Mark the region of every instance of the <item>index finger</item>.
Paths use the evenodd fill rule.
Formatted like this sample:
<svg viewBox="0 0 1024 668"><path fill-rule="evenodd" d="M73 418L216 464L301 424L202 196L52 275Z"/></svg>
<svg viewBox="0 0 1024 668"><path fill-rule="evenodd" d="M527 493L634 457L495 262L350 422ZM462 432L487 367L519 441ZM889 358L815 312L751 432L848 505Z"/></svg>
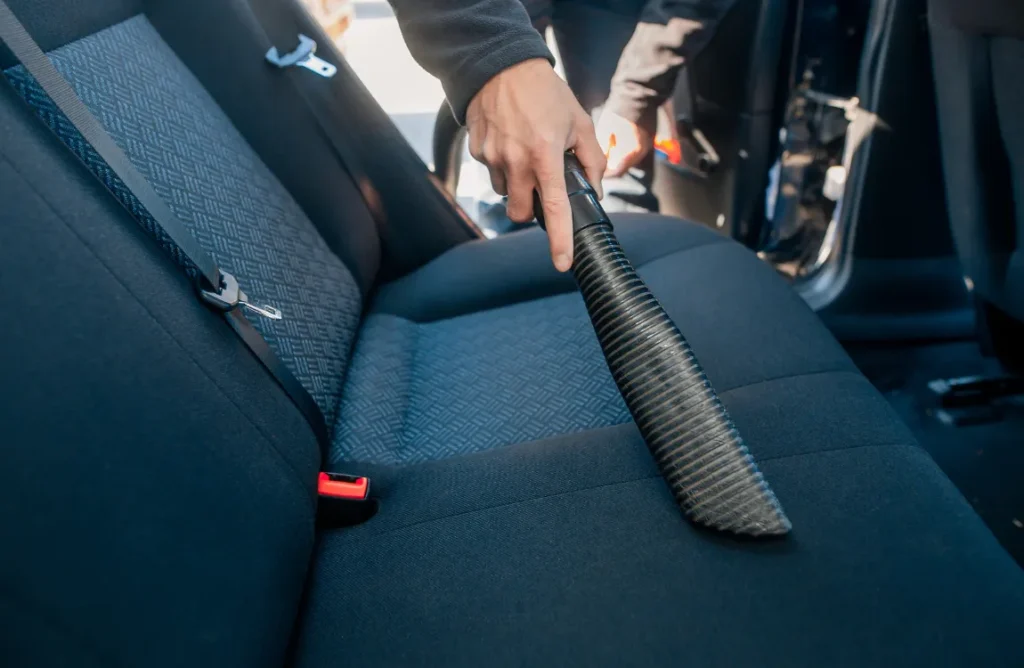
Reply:
<svg viewBox="0 0 1024 668"><path fill-rule="evenodd" d="M564 154L560 151L546 153L535 170L539 195L548 235L551 254L555 268L562 272L571 268L573 257L573 241L571 211L566 188L564 172Z"/></svg>

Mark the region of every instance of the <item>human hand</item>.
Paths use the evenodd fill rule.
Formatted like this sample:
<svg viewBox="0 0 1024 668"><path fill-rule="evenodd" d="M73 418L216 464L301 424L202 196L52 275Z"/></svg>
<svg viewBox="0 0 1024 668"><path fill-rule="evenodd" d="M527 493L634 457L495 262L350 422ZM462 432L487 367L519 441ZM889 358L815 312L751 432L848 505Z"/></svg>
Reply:
<svg viewBox="0 0 1024 668"><path fill-rule="evenodd" d="M650 132L629 120L611 111L606 110L600 116L597 125L597 136L607 160L606 177L622 177L633 167L639 164L653 148L654 139Z"/></svg>
<svg viewBox="0 0 1024 668"><path fill-rule="evenodd" d="M601 197L601 178L605 170L605 156L595 136L593 122L577 101L565 82L559 78L545 59L526 60L501 72L484 85L469 104L466 117L471 155L488 167L493 187L499 194L508 196L507 215L515 222L528 222L533 219L533 194L536 189L541 199L553 263L558 270L564 272L572 266L573 246L571 212L565 183L563 157L565 150L573 150L584 169L588 179Z"/></svg>

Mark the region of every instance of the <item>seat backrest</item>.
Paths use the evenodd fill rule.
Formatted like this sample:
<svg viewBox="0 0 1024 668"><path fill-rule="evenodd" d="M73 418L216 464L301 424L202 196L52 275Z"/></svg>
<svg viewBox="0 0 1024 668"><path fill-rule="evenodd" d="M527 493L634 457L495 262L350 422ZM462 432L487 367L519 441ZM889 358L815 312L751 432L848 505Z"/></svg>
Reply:
<svg viewBox="0 0 1024 668"><path fill-rule="evenodd" d="M980 299L1016 319L1024 322L1024 87L1021 78L1024 67L1024 4L1017 0L929 0L929 16L940 131L949 212L954 237L965 273Z"/></svg>
<svg viewBox="0 0 1024 668"><path fill-rule="evenodd" d="M52 113L36 85L0 47L0 52L0 189L0 546L0 665L281 666L285 658L313 549L318 446L302 415L220 317L200 303L188 279L61 143L65 129L51 133L35 115ZM147 180L203 245L252 297L281 307L284 321L256 323L277 353L317 400L329 420L334 413L364 297L375 281L380 258L379 234L353 182L319 132L288 79L262 61L268 45L245 2L233 0L8 0L8 4Z"/></svg>

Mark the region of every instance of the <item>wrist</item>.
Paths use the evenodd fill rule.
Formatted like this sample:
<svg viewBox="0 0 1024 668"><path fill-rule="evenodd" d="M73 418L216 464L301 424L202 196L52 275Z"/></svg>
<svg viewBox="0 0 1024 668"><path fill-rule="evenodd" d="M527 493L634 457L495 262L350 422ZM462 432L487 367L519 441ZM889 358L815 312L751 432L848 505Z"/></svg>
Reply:
<svg viewBox="0 0 1024 668"><path fill-rule="evenodd" d="M538 33L528 38L523 38L507 43L497 50L476 61L467 64L449 78L449 81L458 82L458 85L445 86L446 95L455 117L460 124L465 124L467 109L486 86L497 77L512 68L528 62L544 63L546 67L552 67L553 57Z"/></svg>
<svg viewBox="0 0 1024 668"><path fill-rule="evenodd" d="M531 58L513 64L497 73L482 85L469 102L466 113L466 123L474 116L483 99L488 96L488 91L499 88L503 82L511 77L518 77L532 81L554 71L550 62L542 58Z"/></svg>

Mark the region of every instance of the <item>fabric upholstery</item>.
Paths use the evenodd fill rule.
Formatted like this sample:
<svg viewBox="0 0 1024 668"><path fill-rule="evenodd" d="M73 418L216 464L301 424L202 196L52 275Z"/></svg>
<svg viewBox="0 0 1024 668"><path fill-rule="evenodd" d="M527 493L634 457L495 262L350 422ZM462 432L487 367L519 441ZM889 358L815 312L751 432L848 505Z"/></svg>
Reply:
<svg viewBox="0 0 1024 668"><path fill-rule="evenodd" d="M184 275L52 135L0 77L0 292L3 296L4 326L0 328L0 365L3 381L0 421L0 659L3 666L216 666L281 667L313 548L317 444L304 419L219 315L199 304Z"/></svg>
<svg viewBox="0 0 1024 668"><path fill-rule="evenodd" d="M146 0L105 0L101 2L74 2L67 0L11 0L6 3L12 8L21 23L25 25L34 39L45 53L81 38L142 13ZM0 69L8 69L16 64L14 57L5 47L0 47Z"/></svg>
<svg viewBox="0 0 1024 668"><path fill-rule="evenodd" d="M546 237L534 227L489 240L465 243L440 256L419 270L395 281L381 285L369 307L372 312L393 314L419 322L436 320L576 290L575 283L570 274L559 273L552 267ZM614 214L616 234L634 265L640 266L665 255L695 247L726 242L724 238L705 228L680 225L678 219L665 216L626 214Z"/></svg>
<svg viewBox="0 0 1024 668"><path fill-rule="evenodd" d="M277 104L228 79L275 81L251 42L211 41L210 6L223 12L222 30L249 31L229 0L147 2L148 16L161 26L197 24L188 68L140 17L61 48L53 57L158 191L255 298L278 302L287 318L269 337L329 409L341 410L343 440L374 460L345 470L371 475L380 513L360 527L316 530L317 443L298 411L217 314L200 304L179 268L0 81L0 288L9 326L0 327L0 364L7 382L0 408L0 663L7 665L240 666L437 665L1023 665L1018 620L1024 617L1024 581L1010 559L798 297L750 253L700 228L666 218L617 217L623 245L687 336L796 527L787 540L752 544L701 531L684 522L605 374L570 278L553 271L538 230L456 248L411 274L375 291L350 370L345 370L360 308L359 292L292 198L299 190L263 166L277 149L243 139L221 111L233 90L259 114ZM48 38L101 27L98 3L17 0L59 27ZM368 253L358 272L364 292L377 280L379 245L352 243ZM204 48L238 67L206 67L202 86L191 76ZM13 73L22 93L32 98L30 84ZM359 408L381 412L359 423ZM130 2L110 2L118 18ZM249 138L263 126L248 118ZM324 195L319 211L339 205Z"/></svg>
<svg viewBox="0 0 1024 668"><path fill-rule="evenodd" d="M372 522L373 534L490 507L568 492L580 487L599 486L658 474L634 424L630 422L406 467L364 467L374 475L375 492L385 508ZM903 424L895 420L888 404L858 372L842 371L789 377L722 392L721 397L756 458L762 461L822 451L914 442ZM435 499L429 503L420 503L424 496Z"/></svg>
<svg viewBox="0 0 1024 668"><path fill-rule="evenodd" d="M701 666L1018 666L1024 651L1015 640L1024 606L1024 576L930 459L893 420L882 399L858 373L840 372L795 377L722 393L724 400L795 525L793 536L779 542L743 542L696 529L685 522L631 423L375 474L382 512L363 527L322 534L297 648L298 667L335 666L340 655L352 666L696 665Z"/></svg>
<svg viewBox="0 0 1024 668"><path fill-rule="evenodd" d="M288 72L272 69L262 57L272 43L288 50L298 32L316 38L321 56L340 65L342 61L305 7L278 0L251 0L243 2L196 0L145 0L146 17L220 107L246 141L305 212L332 251L342 260L366 297L382 268L383 237L346 165L325 138ZM357 76L341 67L334 78L319 83L346 92L335 97L344 100L344 106L331 112L347 127L363 126L362 117L353 118L348 113L360 108L368 118L389 120L377 105L367 105L351 87Z"/></svg>
<svg viewBox="0 0 1024 668"><path fill-rule="evenodd" d="M371 315L363 326L343 398L333 461L364 461L395 464L428 460L629 421L629 413L611 378L580 297L570 293L426 324L416 323L393 316Z"/></svg>
<svg viewBox="0 0 1024 668"><path fill-rule="evenodd" d="M631 418L613 383L583 303L570 278L551 269L544 233L536 229L512 234L508 241L464 245L396 284L383 288L360 333L342 398L332 457L336 465L353 461L386 464L417 462L626 422ZM701 227L666 217L615 216L617 230L640 271L691 343L719 392L790 375L852 369L848 358L803 303L755 256ZM489 300L498 307L435 320L429 306L442 314L458 313ZM501 262L509 265L508 271L474 281ZM380 310L404 312L423 322L386 314ZM519 301L546 292L555 295Z"/></svg>
<svg viewBox="0 0 1024 668"><path fill-rule="evenodd" d="M245 142L217 106L142 15L60 48L48 55L151 185L225 270L235 275L250 298L274 305L283 311L285 319L276 322L257 317L252 322L318 403L331 426L351 343L359 321L362 298L348 270L330 250L296 203ZM89 148L22 69L8 70L8 77L31 105L94 168L101 167Z"/></svg>

